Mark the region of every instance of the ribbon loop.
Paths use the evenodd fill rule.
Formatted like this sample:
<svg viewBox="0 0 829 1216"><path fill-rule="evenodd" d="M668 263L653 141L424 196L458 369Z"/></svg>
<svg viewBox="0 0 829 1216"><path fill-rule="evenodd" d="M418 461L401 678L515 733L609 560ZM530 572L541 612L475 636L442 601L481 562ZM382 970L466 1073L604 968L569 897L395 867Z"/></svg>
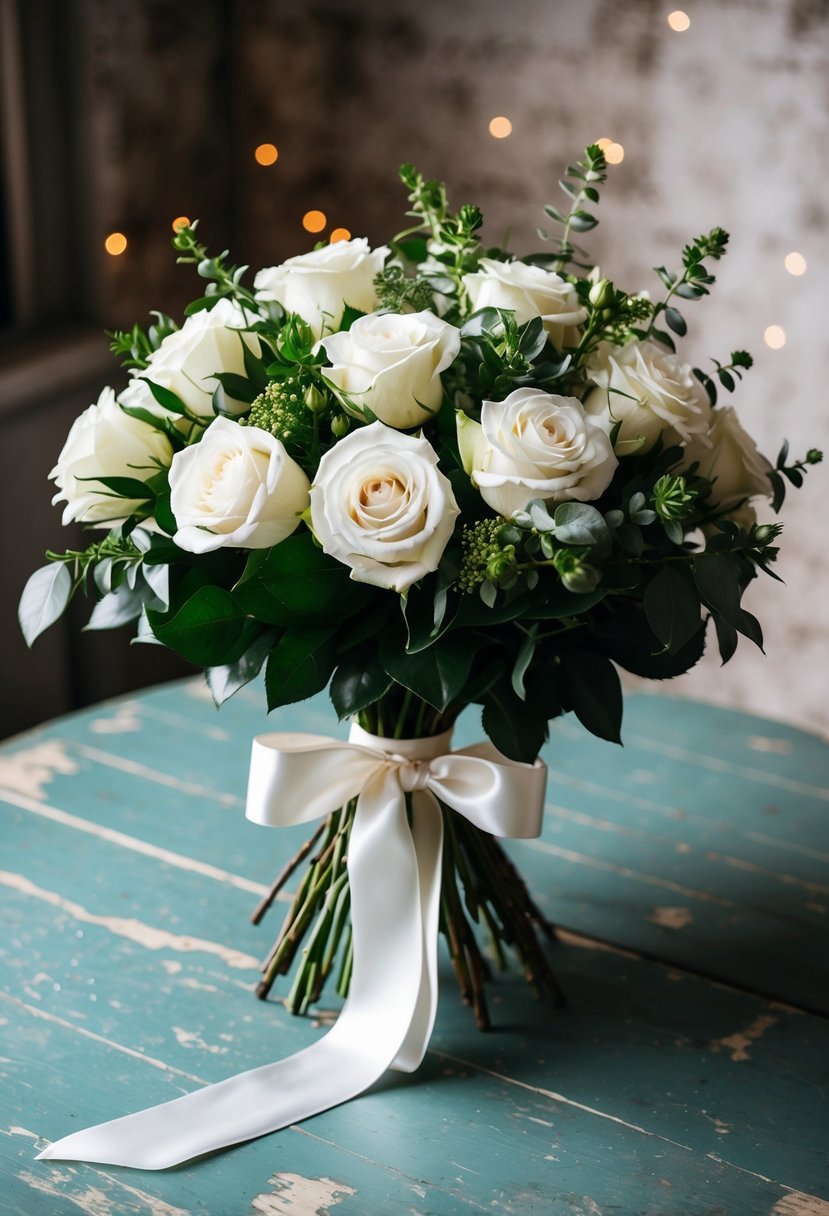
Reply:
<svg viewBox="0 0 829 1216"><path fill-rule="evenodd" d="M352 725L348 743L324 736L279 732L254 739L246 809L248 819L263 825L293 825L322 817L357 799L348 850L354 960L350 995L334 1027L321 1040L283 1061L257 1068L156 1107L78 1132L46 1148L39 1157L161 1169L294 1123L355 1097L376 1081L388 1067L413 1072L425 1054L437 1007L437 942L443 831L442 802L478 827L497 836L530 837L540 833L547 768L539 759L532 766L508 760L487 743L451 752L451 732L425 739L401 740L380 738ZM411 794L411 824L404 795Z"/></svg>

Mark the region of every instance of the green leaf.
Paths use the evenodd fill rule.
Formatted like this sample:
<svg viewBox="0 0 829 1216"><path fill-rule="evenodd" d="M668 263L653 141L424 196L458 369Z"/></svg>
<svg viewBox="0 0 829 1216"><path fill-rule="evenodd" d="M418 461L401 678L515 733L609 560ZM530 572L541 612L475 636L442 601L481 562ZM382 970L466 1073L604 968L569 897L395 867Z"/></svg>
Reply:
<svg viewBox="0 0 829 1216"><path fill-rule="evenodd" d="M475 653L481 643L475 634L461 635L453 633L440 639L427 649L410 655L400 647L394 635L386 635L381 646L381 660L386 671L394 680L440 711L444 711L463 691Z"/></svg>
<svg viewBox="0 0 829 1216"><path fill-rule="evenodd" d="M526 674L534 655L537 642L536 637L537 627L533 626L528 631L523 638L514 663L511 675L511 684L513 690L520 700L526 700L526 690L524 682Z"/></svg>
<svg viewBox="0 0 829 1216"><path fill-rule="evenodd" d="M654 680L669 679L684 673L696 664L704 652L706 625L701 622L696 633L673 653L663 650L655 651L657 641L649 625L641 604L616 602L611 612L597 625L596 646L618 665L635 675Z"/></svg>
<svg viewBox="0 0 829 1216"><path fill-rule="evenodd" d="M409 588L406 598L401 597L400 603L406 625L408 637L406 648L408 653L414 653L433 644L452 624L459 606L456 602L453 612L447 613L447 606L445 589L439 589L437 580L427 578Z"/></svg>
<svg viewBox="0 0 829 1216"><path fill-rule="evenodd" d="M513 760L525 763L533 763L548 735L547 721L532 708L518 698L510 685L502 681L486 693L482 715L482 726L494 746L504 755Z"/></svg>
<svg viewBox="0 0 829 1216"><path fill-rule="evenodd" d="M238 604L260 621L285 627L306 625L321 626L333 622L339 623L365 608L371 600L367 585L351 581L347 567L320 549L309 532L303 530L270 549L252 551L242 575L233 590Z"/></svg>
<svg viewBox="0 0 829 1216"><path fill-rule="evenodd" d="M114 476L110 477L99 476L95 478L78 480L88 480L104 486L113 493L123 498L142 501L154 498L154 492L146 483L136 478Z"/></svg>
<svg viewBox="0 0 829 1216"><path fill-rule="evenodd" d="M336 663L336 648L334 642L335 627L321 628L294 628L286 630L268 657L265 677L268 711L283 705L304 700L323 690L327 684Z"/></svg>
<svg viewBox="0 0 829 1216"><path fill-rule="evenodd" d="M610 532L603 516L596 508L585 503L575 502L567 502L559 505L554 513L555 533L556 539L567 545L582 545L593 546L607 544L610 540Z"/></svg>
<svg viewBox="0 0 829 1216"><path fill-rule="evenodd" d="M114 590L104 595L96 604L84 630L103 630L117 628L138 618L147 604L152 602L159 603L151 588L143 584L134 588L123 582Z"/></svg>
<svg viewBox="0 0 829 1216"><path fill-rule="evenodd" d="M231 372L217 372L213 376L221 385L227 395L235 400L248 404L252 403L259 394L257 387L246 378Z"/></svg>
<svg viewBox="0 0 829 1216"><path fill-rule="evenodd" d="M18 611L18 620L27 645L31 647L36 638L61 616L73 594L73 579L66 563L51 563L35 571L28 580L21 595Z"/></svg>
<svg viewBox="0 0 829 1216"><path fill-rule="evenodd" d="M211 666L235 662L243 652L245 640L243 633L245 614L232 595L220 587L208 585L199 588L172 616L149 609L147 615L153 632L159 641L198 666Z"/></svg>
<svg viewBox="0 0 829 1216"><path fill-rule="evenodd" d="M171 390L155 383L147 377L140 377L148 385L155 400L170 413L183 416L189 416L190 412L179 396Z"/></svg>
<svg viewBox="0 0 829 1216"><path fill-rule="evenodd" d="M329 691L332 702L340 720L356 714L381 698L393 684L391 679L379 661L376 644L369 644L354 649L342 658L334 673Z"/></svg>
<svg viewBox="0 0 829 1216"><path fill-rule="evenodd" d="M741 592L739 569L734 561L723 555L704 553L695 558L693 568L694 579L701 598L712 611L721 616L734 629L754 642L762 651L763 643L762 630L756 618L740 606Z"/></svg>
<svg viewBox="0 0 829 1216"><path fill-rule="evenodd" d="M558 684L563 704L574 711L580 722L592 733L611 742L621 743L620 733L623 708L621 687L617 671L612 662L604 656L591 651L565 651L560 657Z"/></svg>
<svg viewBox="0 0 829 1216"><path fill-rule="evenodd" d="M665 320L670 329L679 336L684 336L687 332L687 325L681 313L676 308L668 306L665 310Z"/></svg>
<svg viewBox="0 0 829 1216"><path fill-rule="evenodd" d="M665 565L645 587L643 602L648 621L655 635L670 653L674 653L696 633L700 625L700 604L692 580L684 573L672 566Z"/></svg>
<svg viewBox="0 0 829 1216"><path fill-rule="evenodd" d="M719 613L713 612L713 617L715 625L721 659L723 665L728 662L736 650L738 642L738 632Z"/></svg>
<svg viewBox="0 0 829 1216"><path fill-rule="evenodd" d="M259 635L245 651L240 658L233 663L224 665L207 667L205 671L206 681L216 706L220 706L238 691L257 677L274 643L275 634L273 630L268 630Z"/></svg>

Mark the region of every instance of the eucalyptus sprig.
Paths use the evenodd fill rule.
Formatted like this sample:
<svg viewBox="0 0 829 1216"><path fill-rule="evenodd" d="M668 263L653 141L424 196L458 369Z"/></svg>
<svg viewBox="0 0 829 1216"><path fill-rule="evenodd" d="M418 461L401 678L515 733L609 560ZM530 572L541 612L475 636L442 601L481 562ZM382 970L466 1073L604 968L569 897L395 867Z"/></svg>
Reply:
<svg viewBox="0 0 829 1216"><path fill-rule="evenodd" d="M189 316L199 311L213 307L219 299L226 298L236 301L246 313L251 313L258 319L260 308L253 293L242 285L242 280L249 267L245 265L236 266L225 264L230 251L226 250L217 255L210 256L207 246L197 241L195 229L199 221L195 220L190 225L178 227L172 239L172 245L179 255L176 260L178 264L195 265L199 276L209 281L204 296L190 303L185 309L185 315Z"/></svg>
<svg viewBox="0 0 829 1216"><path fill-rule="evenodd" d="M465 203L455 214L450 211L445 187L442 183L425 178L413 165L405 164L399 170L400 179L409 191L410 210L406 214L417 219L418 223L398 234L392 241L392 246L405 256L407 238L419 233L428 233L430 238L428 252L450 282L456 298L456 313L463 319L469 310L467 293L463 283L463 275L476 267L480 252L479 230L483 223L483 214L477 206ZM452 319L454 314L450 311L448 319Z"/></svg>
<svg viewBox="0 0 829 1216"><path fill-rule="evenodd" d="M785 499L787 481L796 488L800 488L803 483L804 475L810 467L821 463L823 459L823 453L818 449L809 449L803 459L792 464L787 464L789 452L789 442L785 440L779 452L774 471L767 473L773 489L772 506L775 512L779 511Z"/></svg>
<svg viewBox="0 0 829 1216"><path fill-rule="evenodd" d="M571 230L579 233L589 231L598 225L598 220L587 208L587 204L597 204L600 198L598 186L606 180L606 161L604 153L597 144L591 144L585 150L584 158L575 165L567 166L564 177L559 181L559 186L571 200L571 206L566 215L551 204L546 204L543 209L549 217L564 227L558 242L559 251L554 260L554 268L560 271L570 263L575 262L574 254L584 255L585 251L570 241ZM539 227L538 234L544 241L552 239L548 231ZM589 269L589 264L574 263Z"/></svg>
<svg viewBox="0 0 829 1216"><path fill-rule="evenodd" d="M732 392L736 389L736 381L741 380L744 372L753 366L753 358L747 351L734 351L731 355L731 361L724 365L715 359L711 359L716 369L715 373L721 384L727 391ZM713 378L699 368L693 368L694 374L705 389L712 407L716 406L718 397L717 388Z"/></svg>
<svg viewBox="0 0 829 1216"><path fill-rule="evenodd" d="M709 233L700 235L684 247L682 254L683 268L681 272L670 272L663 266L656 267L655 270L666 289L666 295L654 308L650 324L643 337L655 337L674 351L675 343L667 331L655 327L659 317L664 314L665 322L671 331L682 338L687 332L687 325L682 314L670 301L676 295L683 299L696 300L709 293L709 286L715 282L715 278L704 265L704 259L720 260L725 254L730 235L723 229L715 226Z"/></svg>

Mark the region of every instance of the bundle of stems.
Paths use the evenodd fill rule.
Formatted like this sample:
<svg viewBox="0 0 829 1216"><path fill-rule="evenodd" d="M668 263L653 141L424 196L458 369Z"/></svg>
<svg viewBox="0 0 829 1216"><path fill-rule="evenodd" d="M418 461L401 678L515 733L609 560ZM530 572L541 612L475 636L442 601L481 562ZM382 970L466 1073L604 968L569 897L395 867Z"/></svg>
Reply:
<svg viewBox="0 0 829 1216"><path fill-rule="evenodd" d="M546 957L539 936L555 942L555 932L530 895L527 886L498 840L441 804L444 821L444 843L439 925L447 945L463 1003L471 1006L479 1030L491 1027L484 986L492 977L492 968L479 940L482 931L486 935L492 960L500 971L508 968L510 951L516 956L525 976L538 995L560 1006L565 998ZM257 925L293 877L307 862L278 934L262 965L263 978L255 990L261 1000L268 996L277 978L294 970L292 983L284 1002L290 1013L303 1014L318 1001L329 978L335 973L336 992L344 999L348 994L353 964L347 852L356 803L352 801L328 817L280 872L251 917ZM427 737L450 729L463 705L442 714L397 685L383 699L359 714L359 724L372 734L401 739Z"/></svg>

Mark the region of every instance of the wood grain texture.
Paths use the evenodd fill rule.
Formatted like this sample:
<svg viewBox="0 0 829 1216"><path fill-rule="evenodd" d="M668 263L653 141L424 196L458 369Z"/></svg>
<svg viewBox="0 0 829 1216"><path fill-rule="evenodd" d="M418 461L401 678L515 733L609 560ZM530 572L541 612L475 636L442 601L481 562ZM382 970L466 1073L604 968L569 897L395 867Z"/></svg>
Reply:
<svg viewBox="0 0 829 1216"><path fill-rule="evenodd" d="M299 1049L323 1034L336 1012L333 998L308 1019L291 1018L277 1001L257 1002L251 993L272 926L250 926L251 906L303 832L267 832L244 821L243 802L250 738L258 731L289 728L341 733L323 697L265 719L258 690L243 692L217 714L197 681L98 706L11 741L0 751L2 959L0 963L0 1194L4 1216L52 1216L56 1213L236 1216L240 1213L451 1216L470 1211L588 1216L616 1214L827 1216L829 1197L825 1143L828 1028L825 1018L829 747L800 732L748 716L654 696L632 697L627 706L624 750L601 744L563 720L546 752L551 771L544 835L536 844L511 846L540 901L566 931L551 955L571 1002L564 1012L539 1005L515 975L499 979L492 995L495 1033L477 1034L444 962L439 1020L425 1064L413 1078L390 1074L363 1098L281 1133L163 1174L34 1161L36 1146L84 1125L157 1102ZM480 734L472 714L459 725L459 743Z"/></svg>

